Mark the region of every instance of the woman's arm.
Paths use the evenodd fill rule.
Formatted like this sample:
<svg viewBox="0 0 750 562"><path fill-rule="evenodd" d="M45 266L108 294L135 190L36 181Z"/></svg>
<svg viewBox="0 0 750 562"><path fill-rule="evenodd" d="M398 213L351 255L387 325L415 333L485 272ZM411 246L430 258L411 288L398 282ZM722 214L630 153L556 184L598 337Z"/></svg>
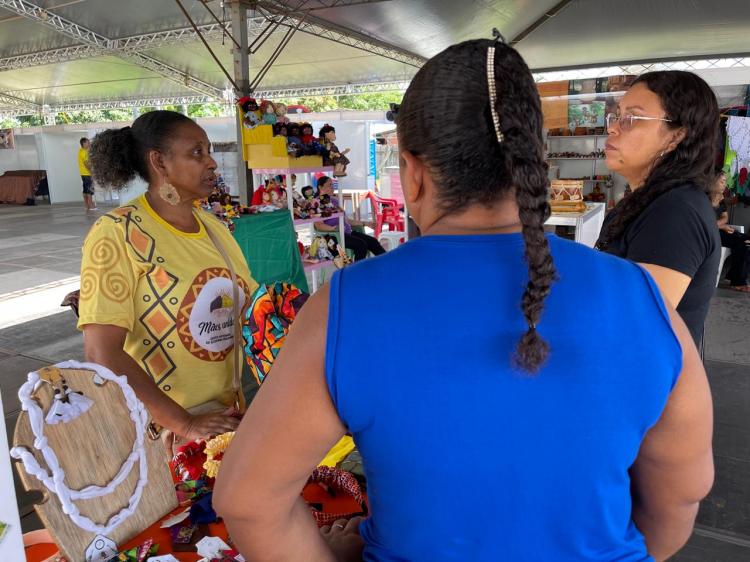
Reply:
<svg viewBox="0 0 750 562"><path fill-rule="evenodd" d="M678 306L686 291L692 279L688 275L672 269L658 265L647 263L640 263L651 275L656 283L665 299L675 308Z"/></svg>
<svg viewBox="0 0 750 562"><path fill-rule="evenodd" d="M234 430L239 423L236 418L223 414L214 414L193 416L158 388L153 380L123 348L127 332L125 328L112 325L88 324L83 327L84 335L84 351L86 360L105 366L117 374L126 376L137 397L141 400L156 423L180 436L190 439L204 438Z"/></svg>
<svg viewBox="0 0 750 562"><path fill-rule="evenodd" d="M333 226L329 225L324 222L315 222L314 225L315 229L324 232L334 232L338 231L338 226Z"/></svg>
<svg viewBox="0 0 750 562"><path fill-rule="evenodd" d="M660 419L647 434L631 471L633 498L633 519L645 538L649 553L658 561L665 560L677 552L688 540L692 532L700 501L708 494L713 484L714 472L712 450L712 431L713 423L711 395L703 366L693 341L683 321L671 307L667 306L674 330L683 349L683 367L677 383L671 394Z"/></svg>
<svg viewBox="0 0 750 562"><path fill-rule="evenodd" d="M717 220L717 226L721 228L723 226L727 225L728 223L728 214L729 213L725 212L721 214L721 215Z"/></svg>
<svg viewBox="0 0 750 562"><path fill-rule="evenodd" d="M284 347L276 360L271 372L252 403L223 459L214 492L213 505L225 521L228 529L243 556L249 560L297 562L301 560L336 561L334 555L324 540L300 494L306 480L328 451L346 432L332 403L325 378L325 354L328 307L328 290L326 286L309 299L293 324Z"/></svg>

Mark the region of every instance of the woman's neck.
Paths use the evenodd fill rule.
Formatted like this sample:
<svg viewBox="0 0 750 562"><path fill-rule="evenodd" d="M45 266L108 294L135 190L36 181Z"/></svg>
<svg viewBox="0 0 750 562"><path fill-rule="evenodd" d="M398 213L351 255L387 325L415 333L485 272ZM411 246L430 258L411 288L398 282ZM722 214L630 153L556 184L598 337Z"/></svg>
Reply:
<svg viewBox="0 0 750 562"><path fill-rule="evenodd" d="M481 205L474 205L459 213L446 213L438 217L422 230L422 235L466 235L503 234L520 232L522 228L517 206L514 201L503 201L489 207Z"/></svg>
<svg viewBox="0 0 750 562"><path fill-rule="evenodd" d="M195 233L200 231L200 227L193 213L193 199L181 200L177 205L173 205L160 197L154 189L149 188L145 195L149 204L156 213L164 220L178 230L189 233Z"/></svg>

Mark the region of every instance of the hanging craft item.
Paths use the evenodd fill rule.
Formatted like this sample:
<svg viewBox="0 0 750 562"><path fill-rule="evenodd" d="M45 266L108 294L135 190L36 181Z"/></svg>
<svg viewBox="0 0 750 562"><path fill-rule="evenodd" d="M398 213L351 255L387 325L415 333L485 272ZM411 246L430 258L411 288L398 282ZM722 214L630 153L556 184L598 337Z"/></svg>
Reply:
<svg viewBox="0 0 750 562"><path fill-rule="evenodd" d="M750 159L750 117L732 116L727 119L727 138L725 150L725 156L724 171L727 177L727 186L730 190L738 195L745 195L750 194Z"/></svg>
<svg viewBox="0 0 750 562"><path fill-rule="evenodd" d="M292 284L280 282L269 286L261 285L253 296L251 304L246 313L245 320L242 330L248 364L256 379L259 384L263 382L282 346L291 324L309 296Z"/></svg>
<svg viewBox="0 0 750 562"><path fill-rule="evenodd" d="M177 505L163 444L146 438L147 411L127 383L127 378L95 364L70 361L30 374L18 393L23 411L18 417L11 455L23 463L16 467L26 490L39 489L46 493L46 501L34 507L45 526L51 533L63 556L71 560L97 560L85 554L96 550L96 545L120 544L142 531Z"/></svg>
<svg viewBox="0 0 750 562"><path fill-rule="evenodd" d="M54 401L52 406L49 410L45 419L46 423L52 425L62 422L68 422L74 419L89 409L92 403L90 399L86 397L80 392L71 391L67 384L67 382L59 369L47 367L42 369L38 372L40 379L52 385L54 389Z"/></svg>

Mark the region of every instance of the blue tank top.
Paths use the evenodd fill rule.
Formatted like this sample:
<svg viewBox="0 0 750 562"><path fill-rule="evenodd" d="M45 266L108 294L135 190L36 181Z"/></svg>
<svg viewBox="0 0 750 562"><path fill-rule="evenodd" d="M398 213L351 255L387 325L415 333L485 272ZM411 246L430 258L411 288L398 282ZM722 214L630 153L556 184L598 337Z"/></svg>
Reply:
<svg viewBox="0 0 750 562"><path fill-rule="evenodd" d="M512 370L510 358L526 326L519 306L527 275L521 234L470 236L432 236L416 239L379 258L369 259L336 273L331 280L325 373L331 397L342 421L349 428L363 457L371 515L360 528L365 544L365 561L650 561L643 537L632 522L629 470L649 429L658 420L682 367L681 349L660 296L650 276L635 264L553 236L548 237L559 278L547 299L538 330L551 346L550 359L535 377Z"/></svg>

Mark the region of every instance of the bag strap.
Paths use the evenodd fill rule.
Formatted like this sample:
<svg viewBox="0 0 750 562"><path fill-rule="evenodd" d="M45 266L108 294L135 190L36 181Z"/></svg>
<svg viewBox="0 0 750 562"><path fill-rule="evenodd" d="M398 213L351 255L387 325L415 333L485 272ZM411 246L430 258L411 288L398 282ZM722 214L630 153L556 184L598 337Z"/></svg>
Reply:
<svg viewBox="0 0 750 562"><path fill-rule="evenodd" d="M242 337L241 332L241 322L239 306L239 286L236 273L232 263L223 245L216 234L210 229L208 224L196 213L197 218L201 221L210 239L225 262L230 273L233 289L233 293L232 297L233 305L234 346L233 353L233 389L235 396L235 406L238 411L241 405L240 396L241 367L240 354Z"/></svg>

